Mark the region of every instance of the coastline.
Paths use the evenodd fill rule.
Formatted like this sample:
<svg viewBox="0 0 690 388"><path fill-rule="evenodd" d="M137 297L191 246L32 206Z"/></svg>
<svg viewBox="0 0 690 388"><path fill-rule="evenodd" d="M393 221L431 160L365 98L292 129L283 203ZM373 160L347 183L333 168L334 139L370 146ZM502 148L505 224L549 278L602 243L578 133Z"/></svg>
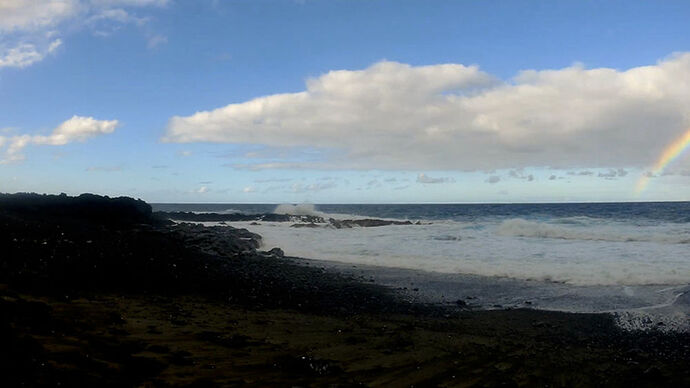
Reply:
<svg viewBox="0 0 690 388"><path fill-rule="evenodd" d="M0 332L8 346L1 351L2 378L6 384L53 385L58 382L68 386L98 384L102 386L141 385L171 386L195 384L202 386L239 385L339 385L396 386L405 385L446 386L593 386L649 386L690 384L690 334L684 333L621 331L610 314L565 313L524 308L476 310L457 304L446 307L405 300L384 286L282 256L280 251L257 252L259 235L228 227L212 228L186 224L173 226L151 218L150 207L129 220L121 213L107 224L97 217L83 218L73 213L30 213L1 208L2 243L8 253L2 260ZM114 205L109 200L95 199L101 209Z"/></svg>
<svg viewBox="0 0 690 388"><path fill-rule="evenodd" d="M297 262L330 270L353 277L362 282L381 285L391 288L405 300L411 303L435 305L451 309L460 306L466 309L481 310L530 309L571 313L591 313L612 314L621 328L628 330L640 330L679 331L686 332L690 331L688 311L690 292L690 285L655 285L633 286L608 285L596 286L578 286L556 282L549 282L477 275L440 273L420 270L388 267L313 259L293 258Z"/></svg>

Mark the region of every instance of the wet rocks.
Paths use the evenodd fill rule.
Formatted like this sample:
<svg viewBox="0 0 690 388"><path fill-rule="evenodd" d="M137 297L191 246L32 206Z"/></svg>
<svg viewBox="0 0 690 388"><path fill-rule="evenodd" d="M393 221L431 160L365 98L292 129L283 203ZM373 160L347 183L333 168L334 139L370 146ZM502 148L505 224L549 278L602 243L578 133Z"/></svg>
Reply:
<svg viewBox="0 0 690 388"><path fill-rule="evenodd" d="M270 222L292 222L315 223L321 223L325 222L323 218L319 216L307 215L295 215L267 213L252 214L236 213L212 213L176 212L169 212L159 211L154 213L155 216L164 219L179 221L196 222L239 222L250 221L255 222L259 221Z"/></svg>
<svg viewBox="0 0 690 388"><path fill-rule="evenodd" d="M350 228L357 226L358 227L374 227L394 225L413 225L412 221L400 221L390 220L374 219L342 220L338 220L331 218L328 221L330 227L337 229Z"/></svg>
<svg viewBox="0 0 690 388"><path fill-rule="evenodd" d="M280 258L284 257L284 252L281 248L277 248L277 247L268 251L267 253L272 256Z"/></svg>
<svg viewBox="0 0 690 388"><path fill-rule="evenodd" d="M161 211L153 213L157 217L163 219L185 222L242 222L251 221L251 225L261 225L256 221L271 222L294 222L290 227L301 228L313 228L326 226L337 229L346 229L356 227L374 227L394 225L423 225L420 221L414 223L408 220L404 221L376 219L352 219L338 220L331 217L327 220L320 216L310 215L294 215L267 213L253 214L233 213L229 214L211 213L175 212L166 212Z"/></svg>

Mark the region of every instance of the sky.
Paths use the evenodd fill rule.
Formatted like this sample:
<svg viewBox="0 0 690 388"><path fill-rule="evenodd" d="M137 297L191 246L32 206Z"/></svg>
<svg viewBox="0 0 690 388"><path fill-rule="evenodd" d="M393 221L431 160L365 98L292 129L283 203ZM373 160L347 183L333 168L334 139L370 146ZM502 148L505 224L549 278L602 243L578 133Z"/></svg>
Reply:
<svg viewBox="0 0 690 388"><path fill-rule="evenodd" d="M309 203L430 203L690 200L690 73L690 1L523 1L227 0L0 0L0 192L83 193L133 196L151 202Z"/></svg>

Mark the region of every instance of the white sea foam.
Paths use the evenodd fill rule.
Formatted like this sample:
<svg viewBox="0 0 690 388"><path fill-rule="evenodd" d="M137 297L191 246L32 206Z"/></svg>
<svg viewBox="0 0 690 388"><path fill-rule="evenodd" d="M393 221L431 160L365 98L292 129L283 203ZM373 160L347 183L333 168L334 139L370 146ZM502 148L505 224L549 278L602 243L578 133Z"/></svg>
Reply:
<svg viewBox="0 0 690 388"><path fill-rule="evenodd" d="M273 213L277 214L281 214L303 216L318 216L322 217L327 214L316 210L314 204L280 204L274 209Z"/></svg>
<svg viewBox="0 0 690 388"><path fill-rule="evenodd" d="M367 217L349 214L328 213L317 210L314 204L303 203L301 204L279 204L273 211L273 213L300 216L315 216L324 218L326 220L332 218L341 220L346 219L358 219L367 218Z"/></svg>
<svg viewBox="0 0 690 388"><path fill-rule="evenodd" d="M687 238L686 226L673 224L644 227L604 223L600 225L566 226L522 220L497 221L489 219L471 223L451 222L438 222L428 225L412 225L346 229L314 228L290 228L288 223L263 223L257 226L246 223L232 223L263 235L265 248L280 247L289 255L317 259L446 273L457 273L565 283L575 285L662 285L687 284L690 277L690 262L687 255L687 245L679 243Z"/></svg>
<svg viewBox="0 0 690 388"><path fill-rule="evenodd" d="M230 208L226 209L220 210L195 210L191 211L191 213L196 214L206 214L210 213L227 214L252 214L252 213L241 210Z"/></svg>
<svg viewBox="0 0 690 388"><path fill-rule="evenodd" d="M570 226L557 225L558 222L538 222L521 219L512 219L501 222L497 233L506 236L560 239L620 242L651 242L677 244L690 244L690 233L686 230L676 230L672 231L662 228L647 227L640 231L641 227L631 230L629 225L612 224L604 225L595 225L582 222L569 224L561 222Z"/></svg>

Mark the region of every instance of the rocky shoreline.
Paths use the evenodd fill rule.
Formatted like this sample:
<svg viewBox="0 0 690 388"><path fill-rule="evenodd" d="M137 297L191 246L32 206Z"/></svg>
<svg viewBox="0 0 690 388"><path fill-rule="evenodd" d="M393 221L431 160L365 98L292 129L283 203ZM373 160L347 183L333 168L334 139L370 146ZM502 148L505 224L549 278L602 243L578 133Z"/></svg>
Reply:
<svg viewBox="0 0 690 388"><path fill-rule="evenodd" d="M158 218L178 221L197 222L245 222L249 221L258 222L292 222L292 227L327 227L337 229L347 229L355 227L376 227L394 225L422 225L420 221L413 222L408 220L404 221L395 220L373 219L348 219L340 220L312 215L299 215L266 213L254 214L232 213L223 214L217 213L171 212L158 211L153 214Z"/></svg>
<svg viewBox="0 0 690 388"><path fill-rule="evenodd" d="M571 314L524 309L473 311L461 305L441 307L408 302L391 289L284 257L281 250L259 251L260 236L241 229L171 222L140 200L87 196L0 195L0 243L4 252L0 260L0 338L7 346L0 347L0 386L41 385L84 386L152 385L157 386L297 385L304 386L420 386L632 386L681 386L690 384L690 335L680 333L622 332L608 314ZM333 222L304 218L299 223Z"/></svg>

